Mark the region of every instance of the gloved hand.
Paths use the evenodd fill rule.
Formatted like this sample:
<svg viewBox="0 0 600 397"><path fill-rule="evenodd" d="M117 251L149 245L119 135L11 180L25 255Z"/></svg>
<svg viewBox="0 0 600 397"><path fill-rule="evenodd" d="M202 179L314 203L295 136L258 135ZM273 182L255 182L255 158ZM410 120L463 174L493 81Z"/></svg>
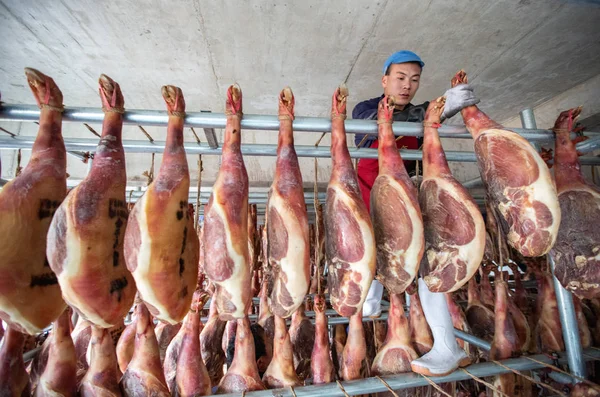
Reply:
<svg viewBox="0 0 600 397"><path fill-rule="evenodd" d="M481 101L475 96L472 87L468 84L461 84L449 89L445 93L446 100L441 119L442 121L452 117L465 107L477 104Z"/></svg>

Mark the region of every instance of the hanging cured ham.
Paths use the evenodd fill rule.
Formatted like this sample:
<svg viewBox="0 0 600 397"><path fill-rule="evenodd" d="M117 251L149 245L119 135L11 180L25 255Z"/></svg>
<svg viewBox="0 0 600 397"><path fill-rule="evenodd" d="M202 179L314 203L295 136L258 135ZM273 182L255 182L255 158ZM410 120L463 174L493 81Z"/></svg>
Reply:
<svg viewBox="0 0 600 397"><path fill-rule="evenodd" d="M268 366L273 355L273 347L275 328L274 320L275 318L270 309L268 302L268 283L264 278L259 296L260 299L259 304L259 313L257 323L264 330L265 340L265 348L266 352L265 363Z"/></svg>
<svg viewBox="0 0 600 397"><path fill-rule="evenodd" d="M274 340L273 357L267 369L264 374L262 379L266 387L270 389L302 385L302 383L296 374L293 358L292 346L289 334L286 327L285 319L275 315L275 333Z"/></svg>
<svg viewBox="0 0 600 397"><path fill-rule="evenodd" d="M471 330L466 318L466 316L460 305L455 301L455 295L449 293L445 294L448 307L452 319L453 327L466 333L471 334ZM468 343L461 339L456 337L456 340L460 348L464 350L471 359L472 362L475 362L476 356L476 349Z"/></svg>
<svg viewBox="0 0 600 397"><path fill-rule="evenodd" d="M107 328L116 325L129 310L134 300L136 289L132 276L124 263L123 244L128 214L125 197L127 179L126 172L125 155L122 144L124 101L119 85L106 75L100 75L99 90L105 115L103 123L102 135L95 153L91 169L86 178L71 190L54 215L47 237L47 255L50 266L57 275L64 299L84 318L96 325Z"/></svg>
<svg viewBox="0 0 600 397"><path fill-rule="evenodd" d="M592 336L588 322L583 311L582 304L581 300L577 297L573 297L573 301L578 327L580 337L581 345L583 349L588 348L592 345Z"/></svg>
<svg viewBox="0 0 600 397"><path fill-rule="evenodd" d="M293 315L289 331L290 336L293 348L294 358L294 363L298 377L302 380L310 378L312 350L314 345L315 331L315 327L305 313L305 305L303 302Z"/></svg>
<svg viewBox="0 0 600 397"><path fill-rule="evenodd" d="M557 352L564 351L565 348L562 333L562 328L558 311L558 305L552 281L552 275L544 272L538 272L536 275L538 287L538 298L537 303L538 319L534 334L538 342L538 349L543 352Z"/></svg>
<svg viewBox="0 0 600 397"><path fill-rule="evenodd" d="M313 384L322 384L329 383L335 380L335 370L332 362L328 331L328 321L325 313L326 307L324 295L316 295L314 304L315 316L315 339L312 351L311 360L311 370L313 378Z"/></svg>
<svg viewBox="0 0 600 397"><path fill-rule="evenodd" d="M490 360L502 360L519 356L521 351L519 339L511 317L509 313L508 296L508 288L507 283L503 280L496 280L495 290L496 294L495 305L495 330L490 352ZM499 390L507 395L514 396L517 382L516 375L512 373L507 374L499 375L495 376L494 386Z"/></svg>
<svg viewBox="0 0 600 397"><path fill-rule="evenodd" d="M78 384L85 375L89 366L86 358L86 354L89 346L92 332L92 326L90 322L80 317L71 333L71 337L74 344L77 363L77 376ZM135 336L135 329L134 334Z"/></svg>
<svg viewBox="0 0 600 397"><path fill-rule="evenodd" d="M433 336L430 329L424 314L420 299L418 293L416 292L410 296L409 315L409 325L411 338L414 347L419 356L423 356L431 350L433 346Z"/></svg>
<svg viewBox="0 0 600 397"><path fill-rule="evenodd" d="M531 343L531 332L527 317L523 313L517 305L515 304L513 296L511 296L507 293L506 305L508 309L508 313L512 321L517 336L519 351L523 353L527 352ZM503 279L496 284L508 279L508 272L502 272Z"/></svg>
<svg viewBox="0 0 600 397"><path fill-rule="evenodd" d="M249 265L248 238L248 177L241 152L242 93L238 85L233 85L228 88L225 110L227 117L224 142L222 151L221 166L208 203L205 207L204 230L204 250L211 253L205 256L204 268L207 276L216 286L212 299L216 299L219 315L222 320L242 319L246 315L251 298L251 273Z"/></svg>
<svg viewBox="0 0 600 397"><path fill-rule="evenodd" d="M39 332L59 316L66 307L56 276L49 266L46 257L46 238L48 229L54 213L66 195L66 151L61 133L62 125L63 98L62 93L51 78L34 69L26 68L25 71L29 85L41 110L40 114L38 135L32 148L30 161L21 174L5 185L0 192L0 275L0 318L22 332L33 334Z"/></svg>
<svg viewBox="0 0 600 397"><path fill-rule="evenodd" d="M133 355L134 350L135 346L135 339L137 322L135 317L132 322L126 326L125 330L122 333L116 345L116 351L117 359L120 371L124 373Z"/></svg>
<svg viewBox="0 0 600 397"><path fill-rule="evenodd" d="M225 361L225 353L221 347L221 343L225 329L227 323L219 319L218 313L216 307L216 300L211 300L210 309L208 319L204 327L201 331L200 336L201 352L203 361L208 372L212 385L218 385L223 375L223 365Z"/></svg>
<svg viewBox="0 0 600 397"><path fill-rule="evenodd" d="M271 310L276 316L287 318L299 307L308 291L310 280L310 246L308 220L301 172L294 146L292 123L294 119L294 97L291 88L287 87L279 94L279 115L280 125L277 154L277 159L274 180L270 188L267 206L269 225L267 232L269 248L268 257L273 279L273 288L270 296L271 300Z"/></svg>
<svg viewBox="0 0 600 397"><path fill-rule="evenodd" d="M188 196L190 180L186 155L183 143L183 134L185 111L185 103L181 89L173 86L162 86L162 92L169 114L166 143L161 166L156 178L142 198L137 201L129 217L125 238L125 257L128 269L132 272L140 296L154 317L171 324L179 323L184 317L189 309L197 280L199 248L199 241L193 225L193 217L188 208Z"/></svg>
<svg viewBox="0 0 600 397"><path fill-rule="evenodd" d="M495 266L487 265L479 269L481 277L480 282L480 292L481 302L488 307L493 310L495 303L495 297L490 280L489 275L495 269Z"/></svg>
<svg viewBox="0 0 600 397"><path fill-rule="evenodd" d="M136 308L136 323L135 346L133 356L129 364L120 381L120 385L125 395L132 396L147 396L166 397L170 396L165 380L160 361L158 345L154 331L154 326L149 312L144 303L139 303Z"/></svg>
<svg viewBox="0 0 600 397"><path fill-rule="evenodd" d="M373 361L372 370L372 375L388 375L402 373L411 371L411 361L417 359L418 355L411 344L411 339L408 321L404 312L402 298L400 294L390 294L390 306L388 320L387 335L384 344Z"/></svg>
<svg viewBox="0 0 600 397"><path fill-rule="evenodd" d="M79 392L82 397L94 397L98 396L109 397L120 397L122 394L119 385L119 379L121 375L118 367L117 358L113 341L108 330L93 326L92 329L92 336L90 342L90 365L88 370L80 385Z"/></svg>
<svg viewBox="0 0 600 397"><path fill-rule="evenodd" d="M379 173L372 187L370 205L377 249L377 277L390 293L394 294L403 293L416 276L423 253L424 247L424 232L421 211L419 207L417 191L405 168L404 163L397 148L392 126L395 105L393 97L386 96L380 101L378 109L378 142Z"/></svg>
<svg viewBox="0 0 600 397"><path fill-rule="evenodd" d="M467 190L453 176L448 165L438 134L440 118L445 101L443 97L429 103L424 123L423 166L423 179L419 192L419 202L423 217L425 240L425 252L422 269L424 280L431 292L451 292L459 289L475 274L482 260L485 248L485 225L479 208Z"/></svg>
<svg viewBox="0 0 600 397"><path fill-rule="evenodd" d="M47 364L38 382L35 393L36 396L46 396L50 395L67 396L74 396L77 391L77 380L76 376L77 364L77 358L75 352L75 348L70 333L70 325L69 310L65 310L54 323L50 338L51 338Z"/></svg>
<svg viewBox="0 0 600 397"><path fill-rule="evenodd" d="M564 287L580 297L589 298L600 297L600 227L600 189L586 181L582 173L576 148L570 137L575 122L581 111L581 107L562 112L556 121L554 127L556 137L554 163L555 167L555 175L562 218L556 243L551 253L555 263L554 273Z"/></svg>
<svg viewBox="0 0 600 397"><path fill-rule="evenodd" d="M164 363L164 361L167 349L173 339L178 333L182 327L182 323L173 324L169 324L164 322L159 322L155 329L155 333L158 343L161 363Z"/></svg>
<svg viewBox="0 0 600 397"><path fill-rule="evenodd" d="M25 335L20 332L13 327L9 326L2 340L0 347L0 396L26 396L30 395L30 391L29 376L26 371L23 359Z"/></svg>
<svg viewBox="0 0 600 397"><path fill-rule="evenodd" d="M235 352L233 361L231 366L221 381L217 390L217 394L236 393L241 393L244 391L265 390L265 387L260 378L256 363L254 343L248 318L244 318L237 320L237 328L235 340Z"/></svg>
<svg viewBox="0 0 600 397"><path fill-rule="evenodd" d="M185 318L182 326L180 330L171 342L167 350L164 365L164 371L167 385L172 395L179 396L201 396L211 394L211 381L207 370L202 359L200 340L199 338L201 325L199 312L207 301L208 296L200 292L196 292L192 308Z"/></svg>
<svg viewBox="0 0 600 397"><path fill-rule="evenodd" d="M332 171L327 190L324 221L326 234L325 241L328 264L328 285L332 307L342 316L349 317L360 312L375 273L376 249L373 229L369 215L361 195L347 145L344 121L346 117L348 90L343 84L335 92L332 99L331 117L332 121L331 145Z"/></svg>
<svg viewBox="0 0 600 397"><path fill-rule="evenodd" d="M510 245L523 255L535 257L546 254L555 243L561 218L560 210L555 186L548 169L541 157L528 141L516 133L505 129L473 105L460 110L466 126L474 140L474 148L481 176L488 194L492 201L492 206L500 214L500 223ZM459 71L452 80L452 87L468 82L465 71Z"/></svg>
<svg viewBox="0 0 600 397"><path fill-rule="evenodd" d="M488 307L481 302L477 285L473 277L468 283L468 304L466 314L467 321L474 335L489 342L493 341L494 329L494 312Z"/></svg>
<svg viewBox="0 0 600 397"><path fill-rule="evenodd" d="M364 377L363 368L366 359L367 349L365 335L362 320L362 309L350 318L348 335L346 343L344 347L341 362L341 369L342 379L347 381L359 379Z"/></svg>

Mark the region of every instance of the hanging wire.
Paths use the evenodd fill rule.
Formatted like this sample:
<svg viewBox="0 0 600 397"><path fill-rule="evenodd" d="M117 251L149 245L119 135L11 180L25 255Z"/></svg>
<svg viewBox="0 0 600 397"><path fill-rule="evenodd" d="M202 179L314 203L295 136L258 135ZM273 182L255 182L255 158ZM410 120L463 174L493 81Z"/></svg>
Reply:
<svg viewBox="0 0 600 397"><path fill-rule="evenodd" d="M200 207L201 185L201 176L203 169L202 159L202 155L198 154L198 173L197 190L196 205L195 220L194 224L197 231L200 229L199 222Z"/></svg>
<svg viewBox="0 0 600 397"><path fill-rule="evenodd" d="M427 382L439 392L445 396L450 397L452 397L449 393L445 392L441 387L434 382L428 377L426 375L420 374Z"/></svg>
<svg viewBox="0 0 600 397"><path fill-rule="evenodd" d="M375 376L375 378L379 380L380 382L384 384L384 385L394 397L399 397L397 393L390 387L388 383L379 376Z"/></svg>
<svg viewBox="0 0 600 397"><path fill-rule="evenodd" d="M464 368L460 368L460 369L477 382L482 384L490 389L496 393L500 394L501 396L510 397L505 393L500 390L490 383L474 375L465 369Z"/></svg>
<svg viewBox="0 0 600 397"><path fill-rule="evenodd" d="M146 176L148 180L147 182L147 186L148 186L153 182L154 176L154 167L155 153L152 153L151 160L151 165L149 170L143 172L142 175Z"/></svg>
<svg viewBox="0 0 600 397"><path fill-rule="evenodd" d="M21 149L18 149L17 158L17 166L15 172L15 177L17 177L21 174L22 170L21 163Z"/></svg>
<svg viewBox="0 0 600 397"><path fill-rule="evenodd" d="M321 283L320 260L320 252L319 235L320 231L319 226L320 219L319 210L320 204L318 196L318 158L314 157L314 177L313 196L315 211L315 254L315 260L317 283L317 294L321 295ZM324 132L315 144L315 147L318 147L324 135Z"/></svg>
<svg viewBox="0 0 600 397"><path fill-rule="evenodd" d="M498 361L494 360L489 361L492 362L498 365L503 368L523 377L533 383L548 389L549 390L561 396L568 397L564 393L543 382L536 381L536 380L529 376L524 374L521 372L514 369L508 367Z"/></svg>
<svg viewBox="0 0 600 397"><path fill-rule="evenodd" d="M82 124L92 133L99 138L101 138L101 135L96 132L89 124L85 123Z"/></svg>
<svg viewBox="0 0 600 397"><path fill-rule="evenodd" d="M584 383L588 385L596 390L600 391L600 386L597 384L586 379L573 374L567 372L551 364L545 363L543 362L530 357L525 356L523 357L529 360L542 365L553 370L554 371L567 375Z"/></svg>
<svg viewBox="0 0 600 397"><path fill-rule="evenodd" d="M293 397L297 397L296 393L293 386L290 386L290 391Z"/></svg>
<svg viewBox="0 0 600 397"><path fill-rule="evenodd" d="M13 133L1 127L0 126L0 131L2 131L11 136L12 137L16 137L16 134Z"/></svg>
<svg viewBox="0 0 600 397"><path fill-rule="evenodd" d="M146 130L140 125L138 125L138 127L144 134L148 140L152 143L154 143L154 140Z"/></svg>
<svg viewBox="0 0 600 397"><path fill-rule="evenodd" d="M350 397L348 393L345 390L343 386L340 382L341 381L337 380L336 381L338 387L346 397Z"/></svg>

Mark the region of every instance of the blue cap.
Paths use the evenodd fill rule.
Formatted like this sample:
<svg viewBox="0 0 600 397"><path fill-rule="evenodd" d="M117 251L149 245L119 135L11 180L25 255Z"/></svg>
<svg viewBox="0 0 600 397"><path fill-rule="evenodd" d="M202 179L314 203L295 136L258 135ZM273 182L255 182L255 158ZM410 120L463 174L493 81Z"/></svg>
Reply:
<svg viewBox="0 0 600 397"><path fill-rule="evenodd" d="M390 65L411 62L416 62L420 64L421 68L424 68L424 63L419 56L415 53L411 51L405 50L401 50L391 55L386 61L383 68L383 74L385 74Z"/></svg>

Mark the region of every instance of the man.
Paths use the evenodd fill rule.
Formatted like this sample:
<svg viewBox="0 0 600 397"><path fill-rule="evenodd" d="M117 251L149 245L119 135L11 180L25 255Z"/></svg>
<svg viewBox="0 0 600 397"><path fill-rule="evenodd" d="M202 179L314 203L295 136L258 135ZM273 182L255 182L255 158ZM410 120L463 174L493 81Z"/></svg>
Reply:
<svg viewBox="0 0 600 397"><path fill-rule="evenodd" d="M429 102L414 106L411 102L419 88L424 63L418 55L411 51L403 50L390 55L383 67L382 87L384 92L381 96L361 102L354 107L352 115L354 119L377 119L378 104L385 95L394 96L396 103L393 121L423 122ZM468 360L463 350L459 348L454 339L453 328L444 295L430 292L421 278L419 284L419 291L425 315L434 335L434 346L431 352L413 363L413 371L429 375L442 375L455 369L460 365L464 365ZM452 117L463 108L479 102L469 85L464 84L447 90L445 94L446 100L442 120ZM359 185L365 203L370 212L370 195L373 184L379 173L378 159L361 159L358 163L357 172ZM378 317L381 311L380 304L383 292L383 285L374 279L369 291L363 307L363 315ZM377 135L355 134L355 144L359 147L378 148ZM397 148L418 149L422 143L422 139L408 136L397 140ZM415 176L415 161L403 161L410 176Z"/></svg>
<svg viewBox="0 0 600 397"><path fill-rule="evenodd" d="M395 96L396 108L394 115L394 121L422 122L429 102L414 106L411 102L419 88L424 63L418 55L411 51L403 50L391 55L386 61L383 67L382 85L384 93L380 96L361 102L354 107L352 114L353 119L367 119L376 120L378 104L385 95ZM469 85L460 85L445 92L446 103L442 119L450 118L466 106L473 105L479 102ZM363 198L368 210L370 210L370 192L378 173L378 159L360 159L357 171L359 184ZM378 148L377 135L355 134L355 143L357 147ZM406 136L397 140L397 148L418 149L422 143L422 139L410 136ZM403 161L410 176L415 176L415 161Z"/></svg>

